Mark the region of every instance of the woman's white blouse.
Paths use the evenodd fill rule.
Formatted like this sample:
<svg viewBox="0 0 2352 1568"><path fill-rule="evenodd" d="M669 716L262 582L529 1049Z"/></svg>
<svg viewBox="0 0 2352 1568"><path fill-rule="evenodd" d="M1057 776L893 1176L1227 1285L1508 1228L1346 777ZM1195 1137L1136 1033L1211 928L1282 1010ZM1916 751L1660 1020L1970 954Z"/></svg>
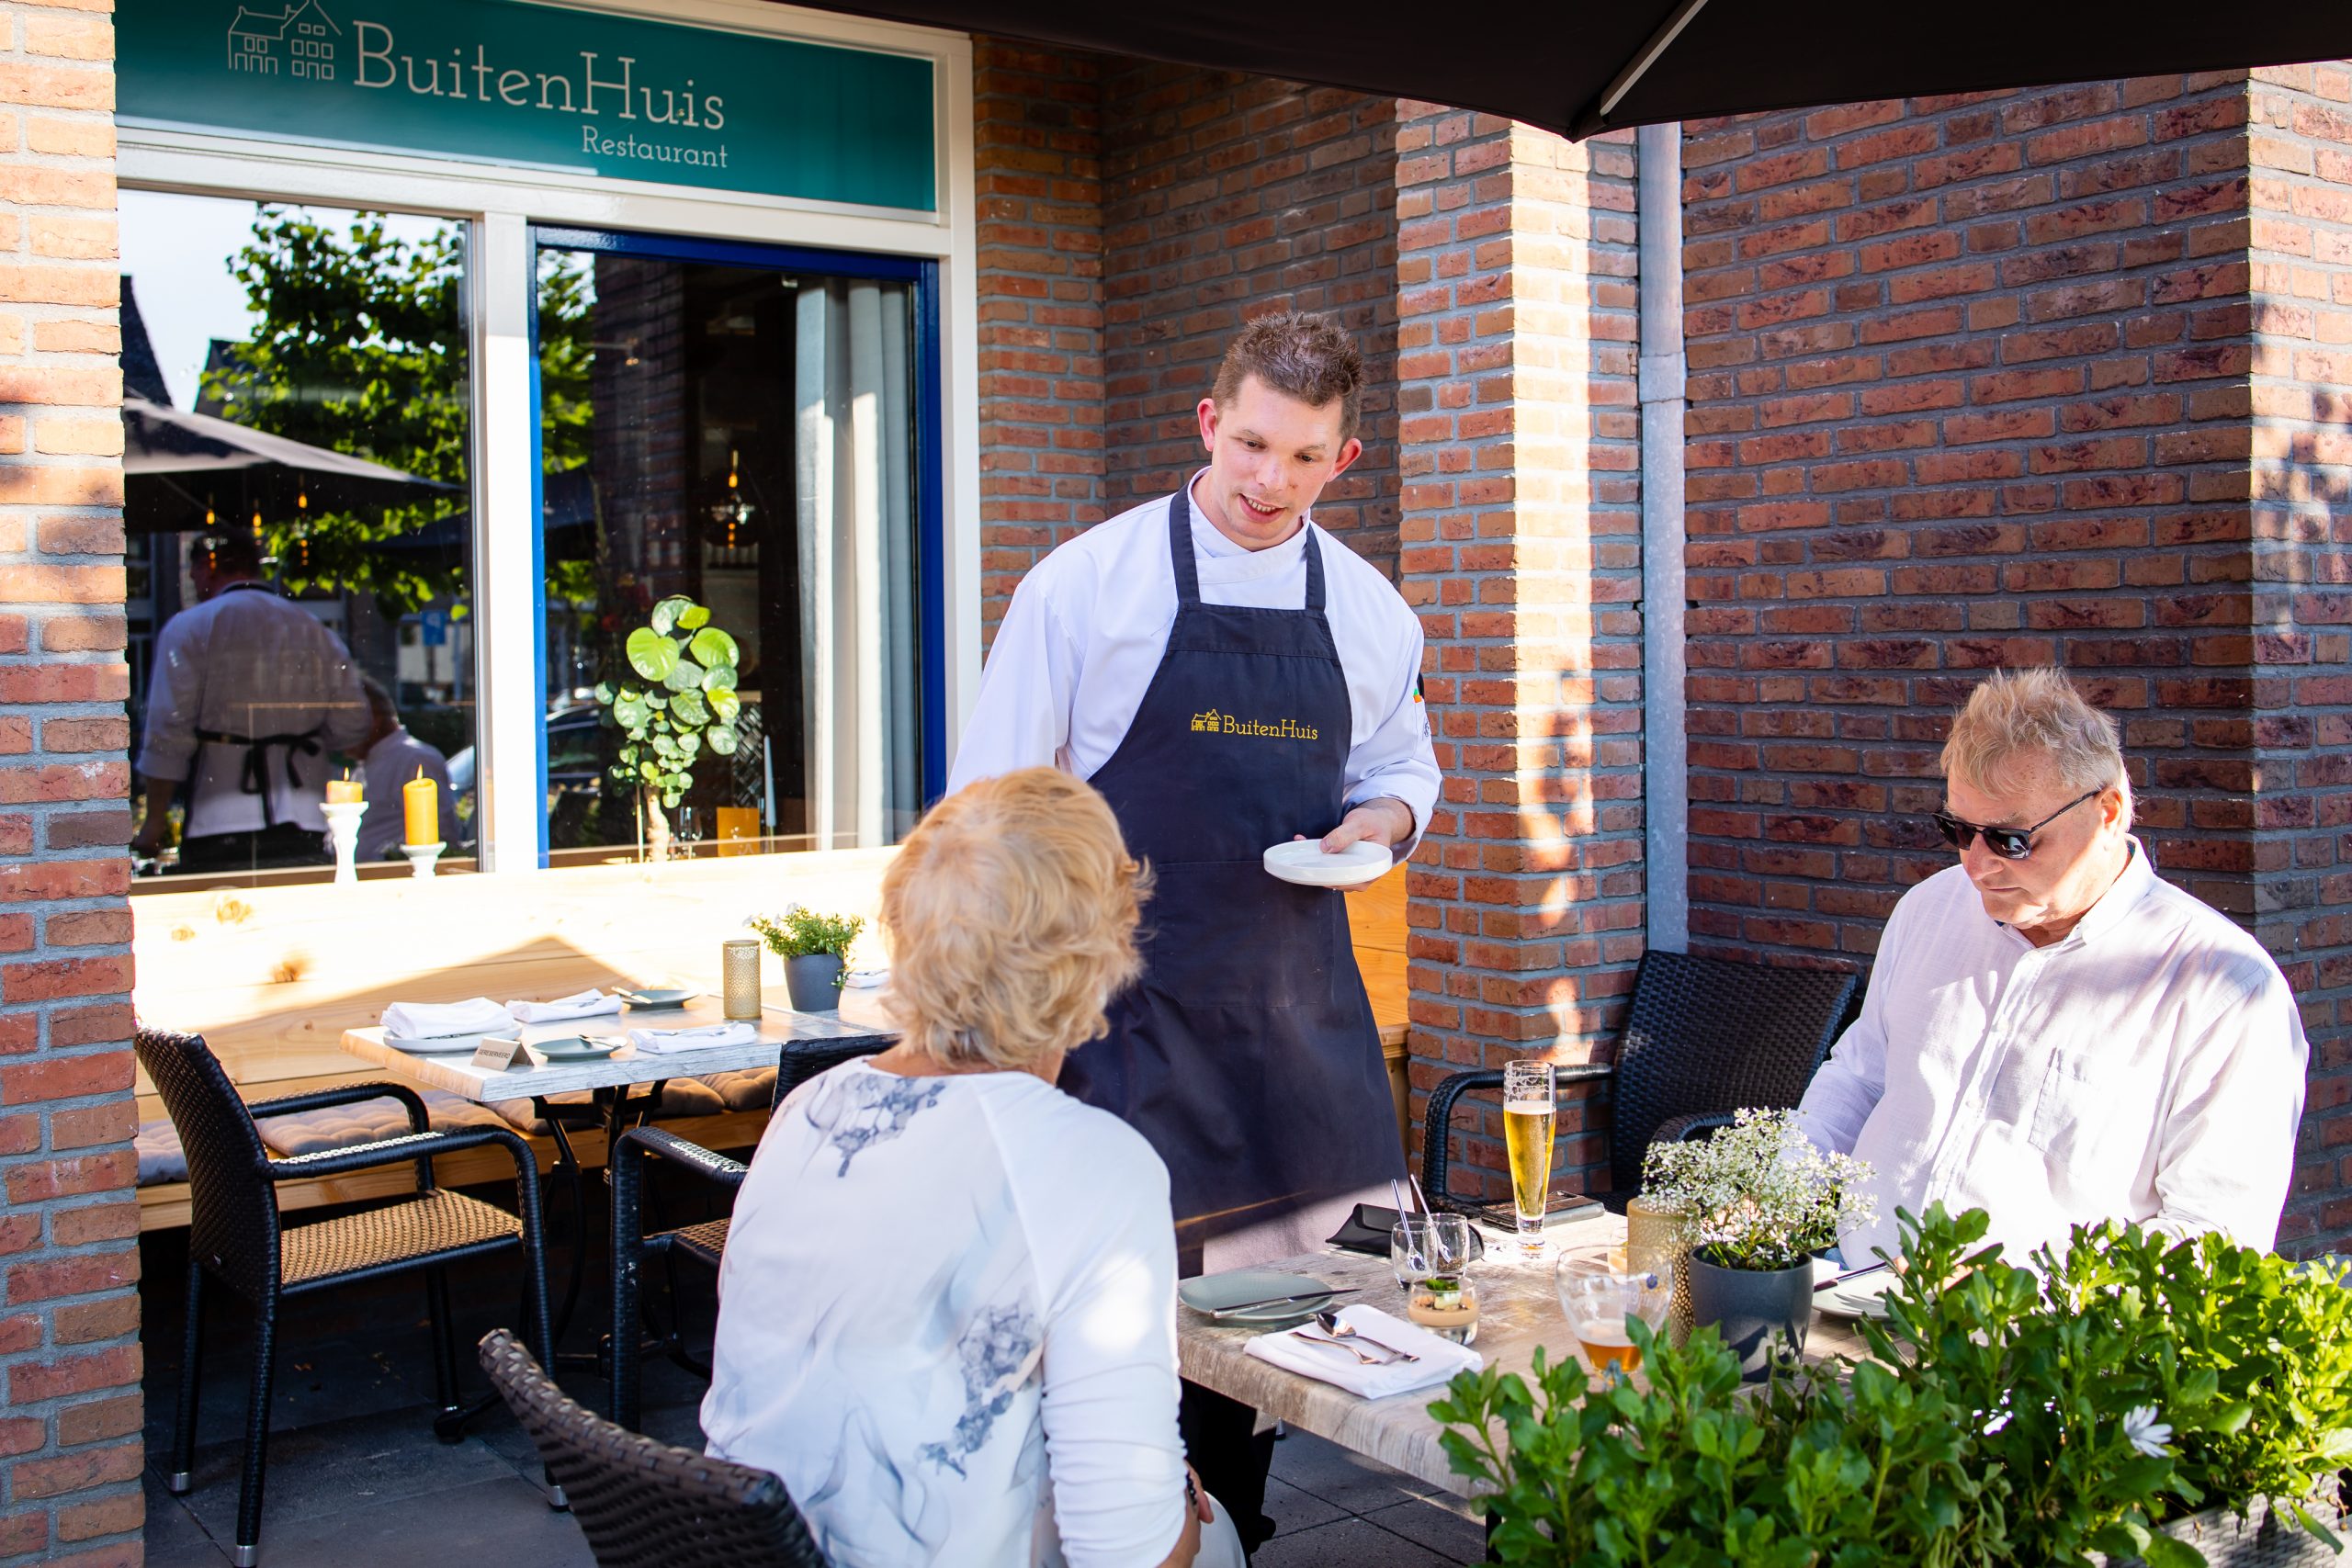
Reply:
<svg viewBox="0 0 2352 1568"><path fill-rule="evenodd" d="M1166 1168L1139 1134L1024 1072L905 1078L856 1061L799 1087L773 1117L738 1199L722 1266L713 1383L700 1411L711 1454L774 1472L786 1482L830 1562L842 1568L937 1564L944 1568L1132 1568L1159 1562L1175 1545L1185 1517L1173 1309L1175 1262Z"/></svg>

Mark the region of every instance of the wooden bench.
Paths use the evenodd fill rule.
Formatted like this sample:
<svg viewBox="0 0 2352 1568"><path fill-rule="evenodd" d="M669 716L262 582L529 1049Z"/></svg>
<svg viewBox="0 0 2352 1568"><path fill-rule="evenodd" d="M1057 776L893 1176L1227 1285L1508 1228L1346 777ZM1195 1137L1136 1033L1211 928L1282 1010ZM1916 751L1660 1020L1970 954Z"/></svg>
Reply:
<svg viewBox="0 0 2352 1568"><path fill-rule="evenodd" d="M721 941L742 934L743 919L793 904L873 917L889 849L560 868L526 876L450 876L208 890L141 892L133 898L137 1010L144 1021L202 1033L247 1100L270 1099L383 1076L343 1053L338 1043L345 1028L375 1023L387 1002L554 997L597 985L679 983L717 990ZM1358 950L1403 1115L1404 875L1399 871L1351 900ZM404 1166L354 1176L280 1185L280 1202L288 1210L392 1194L413 1179ZM681 1135L712 1148L741 1148L757 1142L765 1112L739 1111L668 1122ZM176 1180L141 1188L141 1229L184 1225L188 1220L188 1186ZM447 1183L495 1179L497 1160L471 1153L447 1156L436 1169ZM844 991L844 1015L884 1024L871 992ZM137 1085L141 1122L164 1119L162 1104L142 1075ZM574 1134L583 1162L602 1163L603 1135ZM780 962L768 956L764 986L772 1001L785 995ZM544 1168L553 1145L537 1139Z"/></svg>

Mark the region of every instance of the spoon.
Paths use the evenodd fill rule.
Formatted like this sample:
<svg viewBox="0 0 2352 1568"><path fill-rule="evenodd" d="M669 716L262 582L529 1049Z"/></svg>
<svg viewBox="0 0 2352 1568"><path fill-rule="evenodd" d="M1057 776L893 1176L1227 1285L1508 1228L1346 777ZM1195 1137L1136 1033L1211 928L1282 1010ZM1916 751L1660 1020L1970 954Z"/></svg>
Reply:
<svg viewBox="0 0 2352 1568"><path fill-rule="evenodd" d="M1387 1353L1390 1361L1418 1361L1419 1356L1361 1335L1360 1331L1343 1322L1335 1309L1319 1309L1313 1314L1319 1326L1336 1341L1362 1340L1365 1344Z"/></svg>
<svg viewBox="0 0 2352 1568"><path fill-rule="evenodd" d="M1408 1269L1418 1276L1425 1276L1430 1271L1415 1241L1415 1235L1410 1223L1412 1216L1406 1205L1403 1185L1396 1179L1391 1178L1392 1194L1396 1201L1400 1223L1405 1223L1408 1241L1407 1263Z"/></svg>
<svg viewBox="0 0 2352 1568"><path fill-rule="evenodd" d="M1354 1356L1360 1364L1374 1367L1388 1365L1395 1358L1377 1358L1357 1346L1343 1339L1308 1333L1303 1326L1291 1331L1293 1336L1312 1343L1323 1345L1341 1349Z"/></svg>

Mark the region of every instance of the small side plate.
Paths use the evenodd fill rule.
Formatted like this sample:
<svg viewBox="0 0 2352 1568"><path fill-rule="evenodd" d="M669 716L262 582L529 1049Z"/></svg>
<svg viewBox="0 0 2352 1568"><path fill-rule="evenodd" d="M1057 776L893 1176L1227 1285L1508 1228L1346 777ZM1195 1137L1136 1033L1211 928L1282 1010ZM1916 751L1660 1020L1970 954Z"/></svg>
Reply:
<svg viewBox="0 0 2352 1568"><path fill-rule="evenodd" d="M412 1055L469 1055L487 1038L512 1038L512 1035L494 1036L481 1033L415 1038L386 1037L385 1044Z"/></svg>
<svg viewBox="0 0 2352 1568"><path fill-rule="evenodd" d="M538 1053L548 1062L599 1060L610 1055L628 1043L623 1039L593 1039L582 1036L568 1036L529 1043L531 1049Z"/></svg>
<svg viewBox="0 0 2352 1568"><path fill-rule="evenodd" d="M700 994L693 989L667 988L650 988L641 990L617 990L614 993L634 1010L650 1010L679 1008Z"/></svg>
<svg viewBox="0 0 2352 1568"><path fill-rule="evenodd" d="M1201 1314L1227 1311L1232 1304L1332 1289L1328 1281L1310 1276L1266 1269L1243 1269L1192 1278L1178 1283L1179 1301ZM1229 1315L1218 1320L1219 1325L1269 1329L1283 1328L1306 1321L1318 1307L1334 1303L1321 1299L1304 1303L1281 1304Z"/></svg>
<svg viewBox="0 0 2352 1568"><path fill-rule="evenodd" d="M1324 852L1318 840L1297 840L1268 847L1261 859L1265 870L1276 878L1302 886L1327 887L1351 887L1369 884L1386 873L1394 863L1390 850L1383 846L1362 841L1336 852Z"/></svg>

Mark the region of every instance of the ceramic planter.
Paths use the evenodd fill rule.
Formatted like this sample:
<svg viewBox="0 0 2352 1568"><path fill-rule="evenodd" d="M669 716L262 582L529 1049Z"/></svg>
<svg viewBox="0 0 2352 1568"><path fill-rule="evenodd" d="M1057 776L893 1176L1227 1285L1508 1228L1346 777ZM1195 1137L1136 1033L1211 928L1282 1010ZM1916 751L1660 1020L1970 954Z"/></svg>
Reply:
<svg viewBox="0 0 2352 1568"><path fill-rule="evenodd" d="M1743 1379L1753 1382L1767 1377L1776 1356L1787 1359L1803 1350L1812 1316L1814 1276L1810 1262L1782 1270L1758 1271L1722 1268L1694 1251L1686 1260L1692 1315L1695 1325L1715 1325L1728 1347L1739 1357Z"/></svg>
<svg viewBox="0 0 2352 1568"><path fill-rule="evenodd" d="M785 959L786 976L791 1008L798 1012L835 1011L839 1010L839 984L844 963L839 954L822 953Z"/></svg>

